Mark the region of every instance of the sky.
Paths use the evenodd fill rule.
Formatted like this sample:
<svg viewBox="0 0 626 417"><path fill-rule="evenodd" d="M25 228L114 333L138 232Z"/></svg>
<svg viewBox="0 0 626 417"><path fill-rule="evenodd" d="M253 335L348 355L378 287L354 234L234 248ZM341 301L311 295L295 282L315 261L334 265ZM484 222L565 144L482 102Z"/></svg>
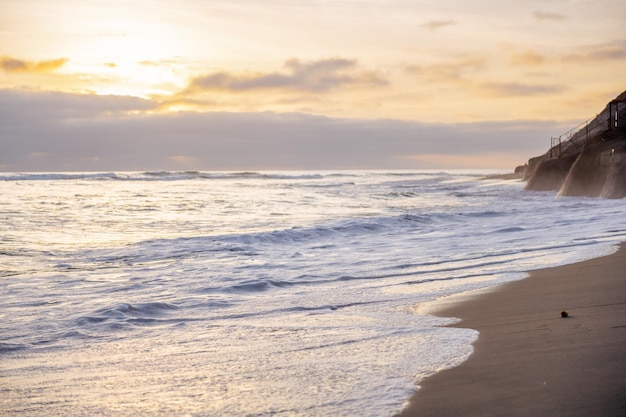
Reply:
<svg viewBox="0 0 626 417"><path fill-rule="evenodd" d="M0 0L0 171L258 170L491 168L508 170L549 149L551 136L558 136L600 112L609 101L626 89L626 3L622 0L289 0L150 0Z"/></svg>

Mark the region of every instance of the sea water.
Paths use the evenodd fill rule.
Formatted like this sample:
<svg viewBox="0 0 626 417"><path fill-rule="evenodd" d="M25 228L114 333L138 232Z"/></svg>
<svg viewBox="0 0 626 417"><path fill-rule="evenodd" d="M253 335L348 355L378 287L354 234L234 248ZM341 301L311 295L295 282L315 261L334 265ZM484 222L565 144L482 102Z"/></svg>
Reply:
<svg viewBox="0 0 626 417"><path fill-rule="evenodd" d="M478 335L475 330L443 327L456 319L431 316L425 307L446 297L525 277L525 271L570 263L611 253L626 237L626 206L623 200L556 198L555 193L524 191L522 181L485 180L479 171L341 171L333 172L173 172L50 174L0 174L0 415L25 416L86 415L117 416L390 416L402 409L423 378L466 360Z"/></svg>

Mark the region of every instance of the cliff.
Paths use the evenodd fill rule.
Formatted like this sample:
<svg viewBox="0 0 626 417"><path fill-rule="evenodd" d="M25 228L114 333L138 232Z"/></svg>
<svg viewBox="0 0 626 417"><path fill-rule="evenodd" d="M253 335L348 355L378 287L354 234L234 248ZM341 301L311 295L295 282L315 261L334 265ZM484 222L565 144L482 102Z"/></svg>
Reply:
<svg viewBox="0 0 626 417"><path fill-rule="evenodd" d="M567 134L566 141L561 138L553 138L553 145L547 153L530 159L526 165L517 168L515 172L522 172L526 185L526 189L540 191L556 190L560 196L580 196L614 198L626 198L626 91L609 103L600 114L581 128Z"/></svg>

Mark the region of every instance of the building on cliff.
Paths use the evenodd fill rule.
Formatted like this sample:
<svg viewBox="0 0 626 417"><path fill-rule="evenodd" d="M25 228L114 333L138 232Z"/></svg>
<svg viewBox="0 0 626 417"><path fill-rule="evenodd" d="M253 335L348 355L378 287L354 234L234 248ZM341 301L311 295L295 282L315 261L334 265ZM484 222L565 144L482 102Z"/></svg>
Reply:
<svg viewBox="0 0 626 417"><path fill-rule="evenodd" d="M541 191L555 190L561 196L580 196L614 198L626 198L626 90L607 105L596 117L576 127L562 135L552 139L551 148L544 154L530 159L527 164L515 171L522 171L527 182L526 189Z"/></svg>

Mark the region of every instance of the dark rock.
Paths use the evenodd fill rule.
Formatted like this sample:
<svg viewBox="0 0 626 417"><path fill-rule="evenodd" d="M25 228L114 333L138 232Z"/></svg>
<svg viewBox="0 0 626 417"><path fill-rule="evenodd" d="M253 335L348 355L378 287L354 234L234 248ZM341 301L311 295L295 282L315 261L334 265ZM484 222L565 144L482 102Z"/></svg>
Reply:
<svg viewBox="0 0 626 417"><path fill-rule="evenodd" d="M576 161L578 155L573 155L566 158L550 159L546 159L535 164L532 171L527 177L527 183L525 188L529 190L540 191L559 191L564 183L568 175L570 169Z"/></svg>
<svg viewBox="0 0 626 417"><path fill-rule="evenodd" d="M520 175L524 177L526 175L526 171L528 167L528 164L524 164L526 165L521 165L516 167L514 171L514 173Z"/></svg>

